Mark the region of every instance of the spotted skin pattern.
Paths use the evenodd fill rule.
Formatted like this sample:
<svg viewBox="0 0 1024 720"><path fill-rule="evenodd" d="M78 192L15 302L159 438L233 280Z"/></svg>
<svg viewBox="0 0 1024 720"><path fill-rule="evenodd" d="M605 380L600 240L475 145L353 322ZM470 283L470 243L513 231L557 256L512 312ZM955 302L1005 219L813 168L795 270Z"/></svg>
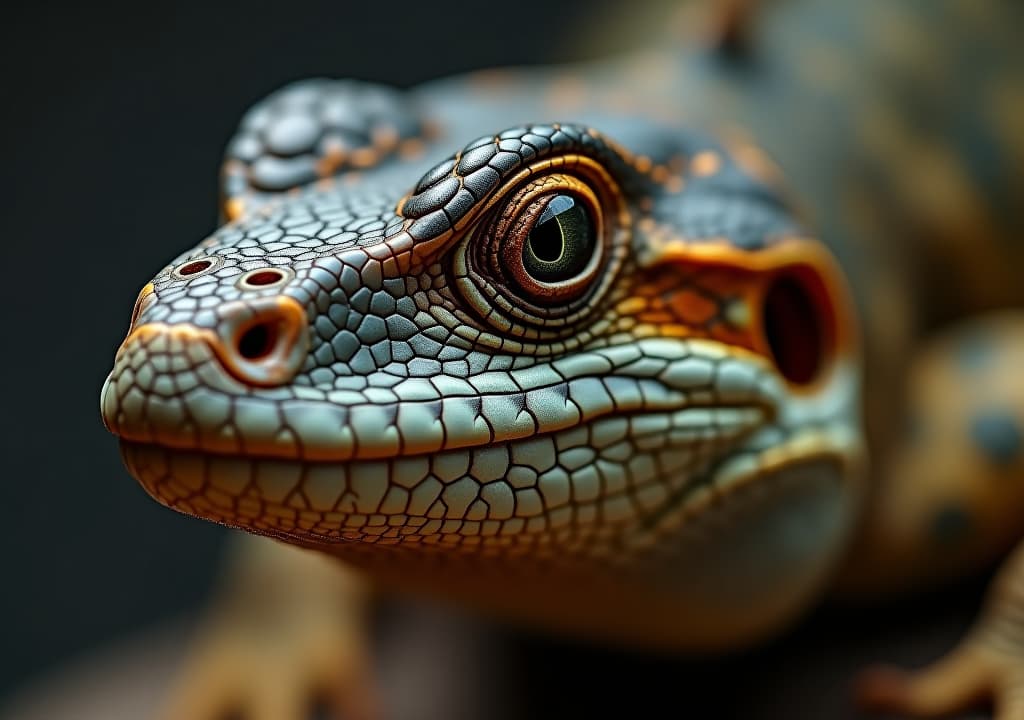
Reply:
<svg viewBox="0 0 1024 720"><path fill-rule="evenodd" d="M707 55L673 51L565 70L530 69L443 80L404 92L350 80L307 80L279 90L249 112L229 145L221 179L226 225L169 264L142 290L100 401L106 426L120 438L125 465L155 499L177 510L335 556L386 587L432 593L552 627L627 643L675 648L721 648L747 644L783 627L818 597L859 529L847 583L874 589L961 572L1005 551L1020 535L1004 490L990 492L974 481L993 467L1012 476L1020 467L1020 406L979 405L987 384L949 378L989 362L988 353L962 347L978 330L962 329L912 361L905 344L924 324L901 320L918 294L885 274L905 263L873 264L885 239L916 237L906 215L859 247L852 237L889 213L841 214L839 205L860 206L876 157L852 170L849 188L835 185L851 133L845 116L802 138L763 104L772 86L799 107L822 102L809 82L741 81L727 65L707 65ZM574 278L545 284L523 276L520 245L542 210L537 201L562 192L584 207L593 235L593 252ZM893 405L907 376L924 383L907 401L918 430L903 439ZM917 713L889 675L869 686L866 697ZM997 358L1016 357L1015 318L991 350ZM755 136L783 158L779 167L757 146ZM776 27L765 42L785 45L790 35ZM866 446L876 455L871 477L863 471ZM862 390L862 361L872 384Z"/></svg>
<svg viewBox="0 0 1024 720"><path fill-rule="evenodd" d="M974 418L971 424L971 436L981 452L994 464L1003 466L1012 464L1021 454L1022 445L1024 441L1016 418L1012 411L993 409Z"/></svg>

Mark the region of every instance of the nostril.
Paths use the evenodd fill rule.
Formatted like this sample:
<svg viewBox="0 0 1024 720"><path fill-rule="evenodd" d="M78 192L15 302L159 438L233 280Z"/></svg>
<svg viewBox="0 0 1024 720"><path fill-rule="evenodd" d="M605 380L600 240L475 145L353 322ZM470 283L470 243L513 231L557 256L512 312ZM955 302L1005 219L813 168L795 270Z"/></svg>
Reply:
<svg viewBox="0 0 1024 720"><path fill-rule="evenodd" d="M243 290L249 289L256 290L262 290L279 286L284 284L291 276L289 272L283 269L277 268L260 268L250 271L241 276L238 281L238 287Z"/></svg>
<svg viewBox="0 0 1024 720"><path fill-rule="evenodd" d="M201 260L188 263L178 269L178 274L184 276L195 275L209 268L212 264L212 262L207 260Z"/></svg>
<svg viewBox="0 0 1024 720"><path fill-rule="evenodd" d="M293 378L305 359L309 344L306 311L297 301L285 296L277 296L227 303L220 310L220 322L213 348L224 368L237 379L249 385L271 387L287 383Z"/></svg>
<svg viewBox="0 0 1024 720"><path fill-rule="evenodd" d="M269 356L273 353L281 332L277 322L261 322L246 329L240 336L237 343L238 352L244 358L251 361L256 361Z"/></svg>
<svg viewBox="0 0 1024 720"><path fill-rule="evenodd" d="M219 268L223 262L223 258L218 256L209 256L188 261L172 270L172 276L181 280L187 280L198 276L207 274Z"/></svg>
<svg viewBox="0 0 1024 720"><path fill-rule="evenodd" d="M271 285L281 280L283 276L280 272L276 271L269 270L258 272L247 278L247 284L255 286L264 286Z"/></svg>

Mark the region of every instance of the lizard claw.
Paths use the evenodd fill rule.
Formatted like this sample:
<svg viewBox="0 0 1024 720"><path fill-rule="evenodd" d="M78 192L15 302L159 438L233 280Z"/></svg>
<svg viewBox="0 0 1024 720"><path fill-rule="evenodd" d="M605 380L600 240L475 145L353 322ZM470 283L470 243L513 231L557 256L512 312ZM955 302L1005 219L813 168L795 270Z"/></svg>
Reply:
<svg viewBox="0 0 1024 720"><path fill-rule="evenodd" d="M855 690L858 702L864 709L918 718L944 717L988 701L995 707L994 720L1024 720L1024 656L998 649L976 638L969 638L957 649L928 667L915 671L907 671L887 666L878 666L865 670L858 679Z"/></svg>
<svg viewBox="0 0 1024 720"><path fill-rule="evenodd" d="M378 716L363 662L350 638L326 624L318 623L319 629L309 626L309 632L301 631L290 639L275 631L273 640L265 638L255 642L231 631L201 641L193 651L158 717L162 720L222 720L306 720L323 717L351 720L372 720Z"/></svg>
<svg viewBox="0 0 1024 720"><path fill-rule="evenodd" d="M906 672L890 668L869 669L861 677L857 686L858 698L867 709L888 711L914 717L938 717L971 707L982 701L990 701L995 709L994 720L1024 720L1024 544L1011 555L999 574L990 592L985 610L974 628L956 649L940 660L919 671Z"/></svg>
<svg viewBox="0 0 1024 720"><path fill-rule="evenodd" d="M199 628L198 636L158 718L164 720L308 720L313 717L352 720L376 720L380 714L373 685L362 611L362 587L337 564L314 554L264 541L235 564L233 583Z"/></svg>

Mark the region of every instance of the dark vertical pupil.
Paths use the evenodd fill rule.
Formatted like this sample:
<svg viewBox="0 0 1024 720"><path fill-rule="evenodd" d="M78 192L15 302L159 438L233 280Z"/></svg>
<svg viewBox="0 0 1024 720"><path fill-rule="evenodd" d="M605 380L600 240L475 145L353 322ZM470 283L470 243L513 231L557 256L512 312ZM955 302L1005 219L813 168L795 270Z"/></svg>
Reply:
<svg viewBox="0 0 1024 720"><path fill-rule="evenodd" d="M564 247L562 229L557 220L550 219L539 221L530 234L529 239L530 248L537 260L546 263L553 263L561 257Z"/></svg>
<svg viewBox="0 0 1024 720"><path fill-rule="evenodd" d="M556 195L549 201L533 227L523 247L523 262L525 271L536 280L543 282L558 282L570 279L580 273L585 267L593 254L595 245L594 230L588 214L582 204L570 195Z"/></svg>

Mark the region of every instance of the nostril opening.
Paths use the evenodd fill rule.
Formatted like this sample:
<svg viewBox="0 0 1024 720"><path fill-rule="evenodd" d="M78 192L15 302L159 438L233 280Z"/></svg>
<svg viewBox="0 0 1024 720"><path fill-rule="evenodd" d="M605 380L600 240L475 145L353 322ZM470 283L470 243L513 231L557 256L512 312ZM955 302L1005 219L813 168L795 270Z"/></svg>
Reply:
<svg viewBox="0 0 1024 720"><path fill-rule="evenodd" d="M791 383L804 385L814 382L834 356L836 339L835 316L830 295L821 277L809 268L797 268L782 273L773 280L765 296L763 326L768 347L778 370Z"/></svg>
<svg viewBox="0 0 1024 720"><path fill-rule="evenodd" d="M177 271L179 275L186 276L197 274L205 270L211 266L212 262L208 260L201 260L188 263L178 269Z"/></svg>
<svg viewBox="0 0 1024 720"><path fill-rule="evenodd" d="M209 344L223 368L236 379L249 386L274 387L289 382L300 368L309 348L308 318L305 308L292 298L280 295L224 304L219 311L221 322Z"/></svg>
<svg viewBox="0 0 1024 720"><path fill-rule="evenodd" d="M262 322L248 328L238 339L237 346L239 354L244 358L251 361L260 360L272 354L277 343L280 332L277 322Z"/></svg>
<svg viewBox="0 0 1024 720"><path fill-rule="evenodd" d="M243 290L252 289L265 289L278 286L284 284L292 275L289 271L278 268L259 268L248 272L241 276L238 281L238 287Z"/></svg>
<svg viewBox="0 0 1024 720"><path fill-rule="evenodd" d="M279 281L283 278L283 274L275 270L264 270L251 275L245 280L249 285L256 286L264 286L271 285Z"/></svg>
<svg viewBox="0 0 1024 720"><path fill-rule="evenodd" d="M219 256L209 256L188 261L181 265L171 271L171 275L180 280L187 280L198 276L207 274L219 268L223 262L223 258Z"/></svg>

